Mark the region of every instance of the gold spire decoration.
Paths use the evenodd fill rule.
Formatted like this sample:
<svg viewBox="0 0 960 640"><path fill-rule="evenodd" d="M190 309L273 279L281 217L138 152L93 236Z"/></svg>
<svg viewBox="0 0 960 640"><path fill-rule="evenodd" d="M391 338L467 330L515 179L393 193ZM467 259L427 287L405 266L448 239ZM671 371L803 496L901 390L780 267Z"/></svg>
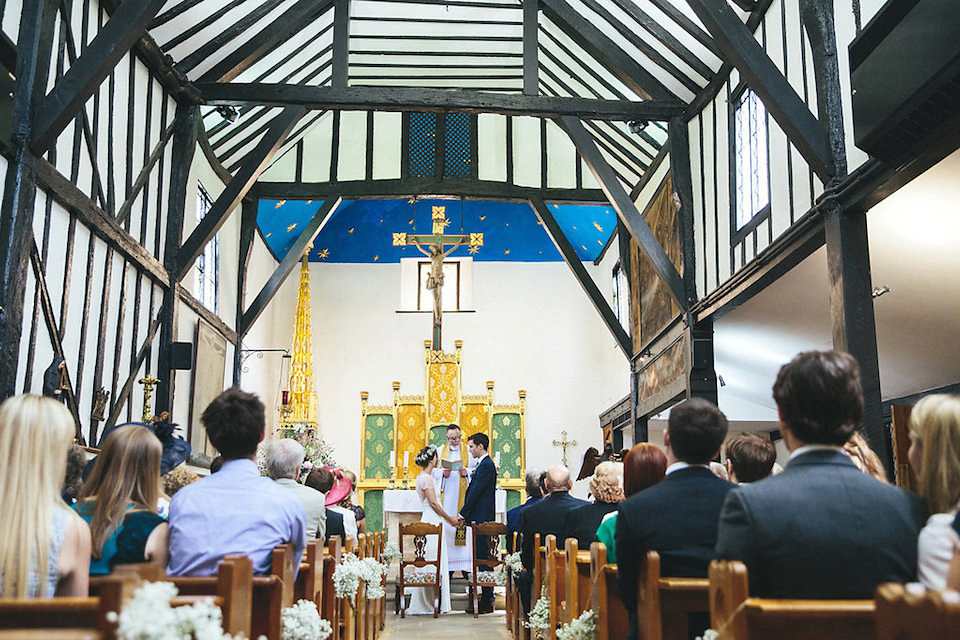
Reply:
<svg viewBox="0 0 960 640"><path fill-rule="evenodd" d="M309 248L301 259L301 265L296 310L289 385L290 393L290 410L283 422L290 424L306 424L316 426L318 422L318 405L317 396L313 386L312 363L312 337L309 269L307 255Z"/></svg>

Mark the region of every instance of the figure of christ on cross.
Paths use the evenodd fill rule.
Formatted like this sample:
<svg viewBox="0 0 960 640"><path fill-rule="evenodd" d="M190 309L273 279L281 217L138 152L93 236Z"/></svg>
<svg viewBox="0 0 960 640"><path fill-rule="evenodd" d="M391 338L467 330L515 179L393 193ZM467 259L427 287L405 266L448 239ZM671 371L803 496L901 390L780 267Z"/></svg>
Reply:
<svg viewBox="0 0 960 640"><path fill-rule="evenodd" d="M448 235L443 233L449 222L445 217L445 206L433 206L432 211L432 235L423 235L400 233L393 233L393 246L414 245L422 253L431 259L431 269L427 278L426 287L433 292L432 335L432 349L441 351L442 305L442 289L444 281L443 266L444 259L460 246L469 246L470 253L476 253L478 247L483 245L483 233Z"/></svg>

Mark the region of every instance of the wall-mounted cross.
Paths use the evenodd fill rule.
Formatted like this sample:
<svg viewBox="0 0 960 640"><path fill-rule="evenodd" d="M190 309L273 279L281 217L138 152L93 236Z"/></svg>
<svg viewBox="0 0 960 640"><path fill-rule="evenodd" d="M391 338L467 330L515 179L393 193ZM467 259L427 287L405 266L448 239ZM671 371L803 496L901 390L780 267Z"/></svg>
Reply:
<svg viewBox="0 0 960 640"><path fill-rule="evenodd" d="M393 246L402 246L415 245L419 251L430 258L431 270L425 286L432 291L434 300L433 311L432 349L441 350L442 305L443 267L443 260L459 246L469 245L471 253L476 253L478 247L483 245L483 233L448 235L444 234L444 230L450 224L445 215L445 206L432 206L432 234L428 235L409 234L400 232L393 233Z"/></svg>
<svg viewBox="0 0 960 640"><path fill-rule="evenodd" d="M562 447L562 462L564 466L567 466L567 450L568 446L573 446L578 443L574 440L567 440L567 431L563 430L561 432L561 439L559 440L554 439L552 442L553 445Z"/></svg>

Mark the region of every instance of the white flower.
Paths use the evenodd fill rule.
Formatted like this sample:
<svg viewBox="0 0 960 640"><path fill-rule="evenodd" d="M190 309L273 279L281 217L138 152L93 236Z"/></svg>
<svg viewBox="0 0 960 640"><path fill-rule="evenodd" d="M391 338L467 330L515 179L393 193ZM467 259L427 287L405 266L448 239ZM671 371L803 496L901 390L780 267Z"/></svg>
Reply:
<svg viewBox="0 0 960 640"><path fill-rule="evenodd" d="M342 599L349 599L351 603L355 603L356 594L359 587L361 568L360 563L355 554L347 553L342 556L341 563L335 568L333 576L334 586L335 596Z"/></svg>
<svg viewBox="0 0 960 640"><path fill-rule="evenodd" d="M145 583L136 590L119 614L113 613L108 617L117 622L117 636L119 640L233 640L222 632L222 611L212 603L212 599L204 599L192 605L174 608L170 607L170 601L177 593L176 586L168 582Z"/></svg>
<svg viewBox="0 0 960 640"><path fill-rule="evenodd" d="M284 609L282 616L282 640L326 640L332 633L332 627L329 622L321 618L314 603L308 600L301 599L294 606Z"/></svg>
<svg viewBox="0 0 960 640"><path fill-rule="evenodd" d="M549 612L550 602L548 596L541 596L536 603L528 615L528 621L523 624L531 630L531 636L538 638L545 638L550 625L549 618Z"/></svg>
<svg viewBox="0 0 960 640"><path fill-rule="evenodd" d="M586 610L579 617L568 624L563 625L557 632L557 640L593 640L596 634L597 627L596 622L596 614L591 610Z"/></svg>
<svg viewBox="0 0 960 640"><path fill-rule="evenodd" d="M707 628L704 632L702 636L698 636L695 640L715 640L719 635L717 631L711 628Z"/></svg>
<svg viewBox="0 0 960 640"><path fill-rule="evenodd" d="M523 569L522 562L520 556L520 551L504 556L503 562L512 572L517 573Z"/></svg>

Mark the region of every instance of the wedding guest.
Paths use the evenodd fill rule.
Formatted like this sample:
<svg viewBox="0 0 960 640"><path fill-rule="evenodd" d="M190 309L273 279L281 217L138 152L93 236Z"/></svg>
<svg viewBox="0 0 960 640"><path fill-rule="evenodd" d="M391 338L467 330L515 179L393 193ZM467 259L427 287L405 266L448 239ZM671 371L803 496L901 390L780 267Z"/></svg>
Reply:
<svg viewBox="0 0 960 640"><path fill-rule="evenodd" d="M61 495L65 503L72 506L76 501L76 497L83 483L81 473L87 461L86 456L86 452L84 448L74 443L69 447L67 455L67 461L64 482L61 491Z"/></svg>
<svg viewBox="0 0 960 640"><path fill-rule="evenodd" d="M623 482L623 462L608 461L598 464L590 481L590 492L595 498L595 502L575 507L566 513L561 535L558 539L558 545L564 545L566 538L576 538L579 549L589 549L589 545L595 540L598 527L606 515L617 510L618 505L624 499Z"/></svg>
<svg viewBox="0 0 960 640"><path fill-rule="evenodd" d="M751 596L774 598L872 598L877 585L884 582L905 582L916 579L917 539L925 514L920 498L863 474L841 450L862 418L864 406L858 364L850 354L833 351L809 351L800 354L779 370L773 389L783 440L791 454L785 470L760 482L740 486L728 496L722 512L716 549L720 558L744 561L749 572Z"/></svg>
<svg viewBox="0 0 960 640"><path fill-rule="evenodd" d="M316 467L310 471L304 481L304 485L320 493L326 503L326 495L334 485L334 476L329 468ZM324 538L324 545L328 544L331 537L336 535L340 537L342 546L346 544L346 531L344 523L344 515L340 512L334 511L327 507L325 510L326 530Z"/></svg>
<svg viewBox="0 0 960 640"><path fill-rule="evenodd" d="M528 469L525 475L525 484L527 499L524 503L506 511L506 524L507 528L506 539L507 552L512 553L515 551L513 547L513 533L518 531L518 524L520 512L525 508L539 502L543 496L540 483L542 473L532 469Z"/></svg>
<svg viewBox="0 0 960 640"><path fill-rule="evenodd" d="M348 496L352 490L352 482L343 474L341 469L330 469L333 480L332 485L326 493L325 503L328 509L342 515L346 537L357 544L359 540L358 536L359 532L355 514L353 510L340 505L341 501Z"/></svg>
<svg viewBox="0 0 960 640"><path fill-rule="evenodd" d="M768 438L750 433L743 433L728 440L725 446L726 456L726 468L728 472L730 481L737 484L758 481L770 475L776 460L776 450L772 441Z"/></svg>
<svg viewBox="0 0 960 640"><path fill-rule="evenodd" d="M960 498L960 395L935 394L924 397L912 408L909 424L911 444L908 453L908 459L918 481L919 495L924 498L931 515L918 538L918 580L929 588L941 589L945 587L951 558L960 550L960 538L952 527Z"/></svg>
<svg viewBox="0 0 960 640"><path fill-rule="evenodd" d="M305 448L298 442L289 438L273 440L266 449L264 456L267 475L282 487L292 492L302 502L305 512L307 538L325 539L326 525L325 495L311 488L301 484L296 480L305 458Z"/></svg>
<svg viewBox="0 0 960 640"><path fill-rule="evenodd" d="M165 566L167 559L168 525L157 513L157 504L160 494L161 442L148 427L135 424L129 424L113 429L106 439L89 477L82 487L74 508L90 526L92 541L91 575L104 575L110 573L114 565L155 561Z"/></svg>
<svg viewBox="0 0 960 640"><path fill-rule="evenodd" d="M356 493L357 482L356 475L351 471L342 468L342 474L351 482L351 492L338 503L339 506L353 511L357 526L358 533L365 533L365 513L364 508L352 502L353 495Z"/></svg>
<svg viewBox="0 0 960 640"><path fill-rule="evenodd" d="M182 488L199 480L200 476L196 473L183 465L180 465L162 477L164 493L169 497L173 496Z"/></svg>
<svg viewBox="0 0 960 640"><path fill-rule="evenodd" d="M638 443L631 448L624 458L623 469L624 499L628 498L639 492L660 482L664 477L667 466L667 458L658 446L648 443ZM605 515L596 532L595 540L602 542L606 548L606 556L609 563L617 564L615 533L617 514L617 510Z"/></svg>
<svg viewBox="0 0 960 640"><path fill-rule="evenodd" d="M7 398L0 406L0 493L3 501L3 524L0 528L0 598L22 598L87 595L91 545L89 526L63 502L60 492L64 477L68 450L74 435L74 420L64 406L49 397L25 394Z"/></svg>
<svg viewBox="0 0 960 640"><path fill-rule="evenodd" d="M258 397L234 387L223 392L202 412L201 419L211 442L225 459L219 471L180 490L170 502L170 560L167 572L172 575L214 575L224 555L231 553L244 553L251 557L256 574L269 572L273 548L281 544L292 543L295 551L293 567L298 568L305 546L305 513L302 503L290 492L259 473L256 462L257 447L265 435L265 407Z"/></svg>
<svg viewBox="0 0 960 640"><path fill-rule="evenodd" d="M728 429L727 417L712 403L702 398L692 398L675 405L670 411L667 428L663 436L665 453L669 464L663 481L630 497L620 505L615 532L620 596L630 616L628 638L637 638L637 588L639 572L648 551L656 551L660 554L661 572L664 576L706 578L708 565L714 558L718 517L724 500L734 485L713 474L709 462L718 455ZM701 631L709 625L709 617L691 624Z"/></svg>
<svg viewBox="0 0 960 640"><path fill-rule="evenodd" d="M849 440L844 444L843 449L844 453L848 455L857 467L863 472L885 483L889 482L886 472L878 456L869 446L866 440L859 431L855 431Z"/></svg>

